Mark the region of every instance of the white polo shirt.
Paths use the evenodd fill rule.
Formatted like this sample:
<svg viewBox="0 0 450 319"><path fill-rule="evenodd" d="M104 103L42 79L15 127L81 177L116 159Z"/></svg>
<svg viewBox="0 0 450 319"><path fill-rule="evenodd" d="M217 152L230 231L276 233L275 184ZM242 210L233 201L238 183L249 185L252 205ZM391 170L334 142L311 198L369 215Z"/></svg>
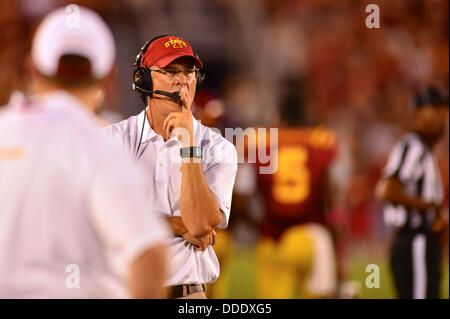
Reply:
<svg viewBox="0 0 450 319"><path fill-rule="evenodd" d="M83 110L79 100L62 90L27 102L9 105L0 115L0 298L101 298L130 297L125 283L128 267L137 257L151 247L166 242L170 231L165 221L154 214L146 198L145 189L140 172L120 148L113 144L96 126L93 117Z"/></svg>
<svg viewBox="0 0 450 319"><path fill-rule="evenodd" d="M181 170L182 161L180 155L181 144L175 137L166 141L151 128L144 111L138 115L102 129L109 135L118 138L122 146L128 150L133 157L137 158L145 171L145 179L148 185L148 195L156 212L162 216L180 216ZM237 168L237 154L234 145L213 130L203 125L194 119L193 126L196 144L202 147L203 158L202 163L206 183L214 194L223 213L219 228L226 228L229 218L232 194ZM170 240L171 253L170 266L171 271L166 286L186 284L201 284L214 282L219 277L219 264L213 248L209 246L205 251L196 251L193 246L181 237L172 236ZM143 122L145 122L141 145L138 154L137 153Z"/></svg>

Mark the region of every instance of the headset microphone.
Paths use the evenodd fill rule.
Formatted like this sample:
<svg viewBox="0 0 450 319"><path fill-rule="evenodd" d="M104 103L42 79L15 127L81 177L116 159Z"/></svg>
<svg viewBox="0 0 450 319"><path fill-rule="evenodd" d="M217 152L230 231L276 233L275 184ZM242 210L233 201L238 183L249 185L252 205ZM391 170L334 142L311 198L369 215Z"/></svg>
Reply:
<svg viewBox="0 0 450 319"><path fill-rule="evenodd" d="M175 92L177 91L171 93L171 92L156 90L152 91L150 90L146 90L138 86L133 83L133 89L136 90L140 91L147 94L158 94L166 96L170 98L175 101L177 101L181 99L181 96L179 92Z"/></svg>
<svg viewBox="0 0 450 319"><path fill-rule="evenodd" d="M180 93L176 91L171 93L169 92L157 90L153 91L154 94L158 94L166 96L170 98L175 101L177 101L181 99L181 97Z"/></svg>

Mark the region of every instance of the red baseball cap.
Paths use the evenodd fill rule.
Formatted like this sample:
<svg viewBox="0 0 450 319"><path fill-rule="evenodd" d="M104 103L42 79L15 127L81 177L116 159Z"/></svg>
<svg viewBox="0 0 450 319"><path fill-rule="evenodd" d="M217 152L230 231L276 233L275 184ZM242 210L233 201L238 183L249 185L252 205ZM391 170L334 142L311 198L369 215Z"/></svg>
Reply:
<svg viewBox="0 0 450 319"><path fill-rule="evenodd" d="M153 65L157 66L159 68L163 68L178 58L187 56L192 57L197 65L201 68L203 67L203 63L199 58L195 56L191 47L189 43L185 40L179 37L173 36L164 36L166 37L159 38L151 43L142 57L141 64L149 68Z"/></svg>

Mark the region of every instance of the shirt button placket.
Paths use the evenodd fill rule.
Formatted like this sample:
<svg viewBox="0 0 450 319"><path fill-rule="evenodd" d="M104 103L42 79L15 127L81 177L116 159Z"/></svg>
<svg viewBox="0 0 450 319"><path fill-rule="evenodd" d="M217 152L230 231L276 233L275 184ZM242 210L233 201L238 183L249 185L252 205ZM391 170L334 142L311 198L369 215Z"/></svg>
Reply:
<svg viewBox="0 0 450 319"><path fill-rule="evenodd" d="M157 170L158 180L162 181L166 181L167 179L167 165L165 155L165 150L164 146L161 146L158 153L157 154Z"/></svg>
<svg viewBox="0 0 450 319"><path fill-rule="evenodd" d="M164 163L163 153L164 149L162 145L159 147L159 151L156 155L156 170L155 179L159 181L163 181L164 179L164 168L163 161Z"/></svg>

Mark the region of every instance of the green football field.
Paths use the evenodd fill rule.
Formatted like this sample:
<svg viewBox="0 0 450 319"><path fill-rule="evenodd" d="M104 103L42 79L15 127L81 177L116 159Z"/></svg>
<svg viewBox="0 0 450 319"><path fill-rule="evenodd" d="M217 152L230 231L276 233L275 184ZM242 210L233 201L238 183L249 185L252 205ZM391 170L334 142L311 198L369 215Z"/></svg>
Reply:
<svg viewBox="0 0 450 319"><path fill-rule="evenodd" d="M391 299L396 297L393 289L390 269L387 258L379 254L370 256L355 251L348 254L348 280L353 280L360 284L360 291L359 298L364 299ZM255 298L254 289L254 272L253 249L242 247L236 250L232 259L223 271L228 271L227 282L229 283L224 285L225 288L224 293L225 298L234 298L238 299L247 298L251 299ZM375 264L379 266L380 272L380 283L379 288L367 288L365 282L368 275L370 274L366 272L366 266L370 264ZM441 286L441 297L449 299L449 263L447 254L444 264L443 275Z"/></svg>

